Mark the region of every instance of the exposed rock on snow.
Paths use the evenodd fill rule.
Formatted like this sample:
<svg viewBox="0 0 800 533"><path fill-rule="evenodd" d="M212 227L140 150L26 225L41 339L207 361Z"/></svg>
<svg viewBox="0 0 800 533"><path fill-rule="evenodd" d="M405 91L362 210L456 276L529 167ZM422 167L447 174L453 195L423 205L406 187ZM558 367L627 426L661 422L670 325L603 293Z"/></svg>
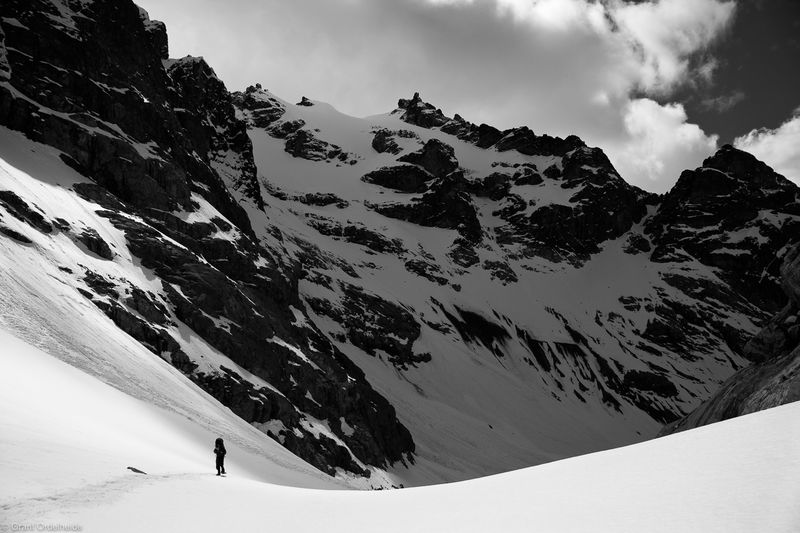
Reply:
<svg viewBox="0 0 800 533"><path fill-rule="evenodd" d="M458 169L458 162L455 157L453 148L437 139L431 139L425 143L421 150L401 156L397 161L415 164L423 168L435 177L443 177Z"/></svg>
<svg viewBox="0 0 800 533"><path fill-rule="evenodd" d="M418 193L428 190L428 183L435 178L427 171L415 165L397 165L390 167L384 167L366 174L362 178L363 181L399 191L410 193Z"/></svg>
<svg viewBox="0 0 800 533"><path fill-rule="evenodd" d="M372 208L385 216L404 220L425 226L457 230L462 236L471 241L475 242L481 239L481 228L475 208L467 191L463 176L458 173L453 173L433 183L427 193L407 204L391 204L373 205Z"/></svg>
<svg viewBox="0 0 800 533"><path fill-rule="evenodd" d="M744 349L745 354L755 363L737 372L716 391L713 396L686 417L664 428L660 434L674 433L800 400L800 307L796 296L800 293L800 246L796 246L785 254L781 271L785 290L790 299L786 306L772 318L766 326L748 342Z"/></svg>
<svg viewBox="0 0 800 533"><path fill-rule="evenodd" d="M249 107L253 124L277 117L284 107L255 88L234 98L202 58L189 57L162 62L166 40L162 24L148 20L132 2L65 4L58 8L74 17L76 35L69 36L49 13L49 2L13 2L4 4L3 14L25 21L22 26L5 26L7 46L12 47L13 77L0 87L0 123L63 152L62 160L97 184L76 183L72 189L98 211L102 228L71 221L77 229L74 238L104 261L118 261L102 233L118 231L124 235L121 261L134 261L155 275L157 294L148 292L126 280L87 270L78 290L120 328L181 371L245 419L253 424L279 418L287 429L282 444L332 476L340 468L358 475L369 475L368 465L380 467L405 459L415 449L409 433L397 420L393 408L369 385L361 372L309 322L299 325L289 306L304 308L297 291L298 265L279 261L256 240L245 205L260 210L264 204L245 121L238 119L232 102ZM3 221L12 216L42 232L52 233L52 223L15 191L2 193ZM188 328L211 348L254 376L246 378L234 371L199 359L182 345ZM309 430L303 419L309 415L321 420L346 420L353 431L333 437ZM293 137L298 154L312 153L317 145L310 135L305 141ZM9 227L5 235L16 236L20 232ZM324 403L307 400L308 394Z"/></svg>
<svg viewBox="0 0 800 533"><path fill-rule="evenodd" d="M401 150L397 143L392 138L392 133L385 129L378 129L375 133L371 144L374 150L379 153L387 153L396 154L400 152Z"/></svg>

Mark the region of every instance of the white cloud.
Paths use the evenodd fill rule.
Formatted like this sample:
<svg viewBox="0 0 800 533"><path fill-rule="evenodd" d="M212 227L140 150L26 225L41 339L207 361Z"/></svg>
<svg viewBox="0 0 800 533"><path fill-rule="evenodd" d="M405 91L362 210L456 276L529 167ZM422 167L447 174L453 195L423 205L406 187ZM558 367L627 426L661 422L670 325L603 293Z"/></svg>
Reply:
<svg viewBox="0 0 800 533"><path fill-rule="evenodd" d="M706 157L716 149L718 137L714 135L706 135L697 125L688 123L686 114L682 105L678 104L661 105L650 99L644 98L630 101L624 108L624 124L626 136L620 141L610 143L607 150L611 159L615 162L620 173L630 181L642 184L644 188L663 193L671 184L664 180L663 176L671 176L674 181L682 170L695 167Z"/></svg>
<svg viewBox="0 0 800 533"><path fill-rule="evenodd" d="M734 145L738 148L749 152L773 167L775 171L800 185L800 107L795 112L794 116L775 129L762 128L753 130L747 134L734 140Z"/></svg>
<svg viewBox="0 0 800 533"><path fill-rule="evenodd" d="M661 91L668 90L685 80L689 72L689 59L694 53L707 47L727 25L733 15L735 4L731 2L685 0L667 0L630 4L615 0L611 12L614 19L619 25L622 33L632 39L632 45L640 51L641 60L640 71L642 88L651 91ZM699 74L709 77L715 66L714 61L703 64Z"/></svg>
<svg viewBox="0 0 800 533"><path fill-rule="evenodd" d="M599 3L588 3L584 0L496 0L497 10L501 16L509 15L518 23L524 23L548 31L565 31L576 27L582 27L603 33L605 33L610 29L605 15L606 7Z"/></svg>
<svg viewBox="0 0 800 533"><path fill-rule="evenodd" d="M670 161L679 160L678 151L685 148L688 166L697 166L706 154L699 156L700 141L675 145L661 164L651 157L646 171L631 175L624 170L642 167L624 158L639 154L643 140L632 134L633 94L656 96L663 102L675 87L713 73L713 59L692 66L711 41L722 32L733 15L733 3L720 0L652 0L636 4L615 0L406 0L230 0L230 7L220 11L216 0L194 0L189 11L181 0L139 0L155 19L165 20L169 31L171 55L202 54L231 89L239 89L258 81L284 98L296 101L303 95L329 102L345 113L362 116L390 111L399 97L408 97L415 91L450 115L457 113L474 122L487 122L500 128L527 125L537 132L564 136L573 133L609 151L626 179L651 190L662 190L678 178ZM661 128L673 127L675 137L700 129L665 113L673 119L662 121Z"/></svg>

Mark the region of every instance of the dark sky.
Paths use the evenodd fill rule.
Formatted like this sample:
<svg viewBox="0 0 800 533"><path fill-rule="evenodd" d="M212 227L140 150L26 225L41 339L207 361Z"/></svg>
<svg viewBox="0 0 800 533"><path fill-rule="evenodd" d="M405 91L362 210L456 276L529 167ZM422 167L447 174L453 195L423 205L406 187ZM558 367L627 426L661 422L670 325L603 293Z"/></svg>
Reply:
<svg viewBox="0 0 800 533"><path fill-rule="evenodd" d="M684 103L689 118L697 122L705 131L720 134L720 144L732 142L734 138L759 127L778 128L800 105L800 0L739 0L732 24L708 50L707 54L716 57L717 63L712 84L703 84L699 91L691 87L684 88L675 96Z"/></svg>

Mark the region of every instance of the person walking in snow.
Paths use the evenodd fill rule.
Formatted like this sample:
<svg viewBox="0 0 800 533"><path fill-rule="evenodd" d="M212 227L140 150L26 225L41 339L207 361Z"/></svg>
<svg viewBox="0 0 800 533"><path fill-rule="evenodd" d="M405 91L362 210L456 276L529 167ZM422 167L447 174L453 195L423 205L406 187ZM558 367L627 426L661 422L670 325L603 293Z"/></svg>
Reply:
<svg viewBox="0 0 800 533"><path fill-rule="evenodd" d="M222 437L216 439L215 444L214 452L216 456L216 462L217 476L220 476L221 474L225 474L224 459L226 451Z"/></svg>

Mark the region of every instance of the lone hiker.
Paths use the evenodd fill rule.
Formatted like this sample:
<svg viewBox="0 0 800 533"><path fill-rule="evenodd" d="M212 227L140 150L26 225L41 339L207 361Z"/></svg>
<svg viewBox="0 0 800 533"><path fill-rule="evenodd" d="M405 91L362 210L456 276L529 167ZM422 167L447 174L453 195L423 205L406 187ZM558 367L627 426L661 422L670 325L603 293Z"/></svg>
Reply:
<svg viewBox="0 0 800 533"><path fill-rule="evenodd" d="M224 459L226 451L222 437L216 439L215 444L214 452L216 456L216 462L217 476L220 476L221 474L225 474Z"/></svg>

